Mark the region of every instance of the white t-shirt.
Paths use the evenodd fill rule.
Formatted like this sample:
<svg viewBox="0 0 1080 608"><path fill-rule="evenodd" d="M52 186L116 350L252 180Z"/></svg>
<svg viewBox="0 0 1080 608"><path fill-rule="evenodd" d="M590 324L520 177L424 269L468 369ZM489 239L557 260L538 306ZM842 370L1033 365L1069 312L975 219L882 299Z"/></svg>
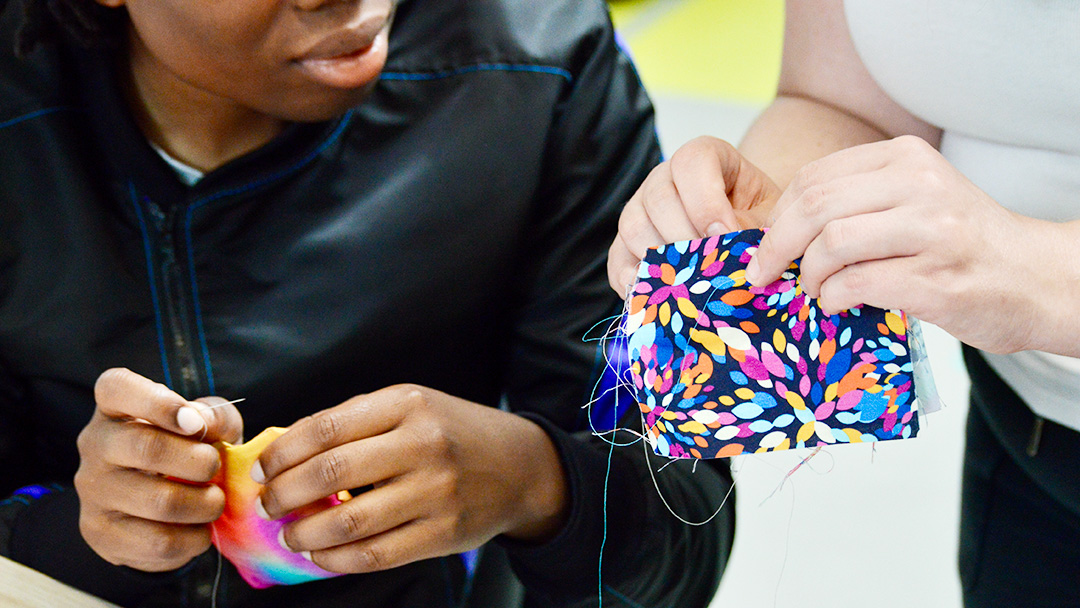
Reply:
<svg viewBox="0 0 1080 608"><path fill-rule="evenodd" d="M1027 216L1056 221L1080 220L1080 2L1073 0L925 0L845 0L845 10L854 43L862 59L877 82L894 99L918 117L944 130L940 151L964 175L1003 206ZM1080 431L1080 360L1036 351L1027 351L1009 355L985 354L990 365L1040 415Z"/></svg>
<svg viewBox="0 0 1080 608"><path fill-rule="evenodd" d="M151 143L151 146L174 171L181 182L188 186L192 186L199 182L205 175L203 172L177 159L155 144Z"/></svg>

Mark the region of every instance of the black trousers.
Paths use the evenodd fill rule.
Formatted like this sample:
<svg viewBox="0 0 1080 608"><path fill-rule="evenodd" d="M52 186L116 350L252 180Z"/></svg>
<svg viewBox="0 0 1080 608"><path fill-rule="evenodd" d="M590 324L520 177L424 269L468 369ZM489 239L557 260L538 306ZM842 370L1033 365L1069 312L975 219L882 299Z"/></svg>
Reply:
<svg viewBox="0 0 1080 608"><path fill-rule="evenodd" d="M959 565L966 608L1031 607L1080 608L1080 433L1045 420L1034 457L1029 452L1036 420L1035 415L986 363L976 351L966 347L964 355L972 381L971 405L968 422L963 482Z"/></svg>

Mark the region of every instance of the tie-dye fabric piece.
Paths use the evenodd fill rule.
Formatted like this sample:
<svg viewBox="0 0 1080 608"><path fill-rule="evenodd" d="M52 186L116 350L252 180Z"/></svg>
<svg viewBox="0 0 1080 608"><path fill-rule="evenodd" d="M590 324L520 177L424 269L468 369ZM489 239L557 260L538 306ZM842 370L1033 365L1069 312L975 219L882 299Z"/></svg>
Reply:
<svg viewBox="0 0 1080 608"><path fill-rule="evenodd" d="M296 511L281 519L270 521L262 519L255 510L255 501L263 487L250 477L251 468L264 449L287 430L272 426L244 444L236 446L223 442L216 444L222 459L222 467L214 481L225 492L226 503L223 515L211 524L213 529L212 540L222 555L232 563L246 582L255 588L261 589L276 585L291 585L340 575L322 569L300 555L283 548L278 540L279 531L288 523L339 504L350 497L347 491Z"/></svg>
<svg viewBox="0 0 1080 608"><path fill-rule="evenodd" d="M628 337L630 377L643 416L648 438L657 454L672 458L711 458L829 444L879 441L914 437L919 429L906 321L902 312L863 307L828 316L802 291L795 262L775 284L755 288L745 281L745 267L764 234L756 229L719 236L677 243L650 250L639 266L638 279L630 295L623 330Z"/></svg>

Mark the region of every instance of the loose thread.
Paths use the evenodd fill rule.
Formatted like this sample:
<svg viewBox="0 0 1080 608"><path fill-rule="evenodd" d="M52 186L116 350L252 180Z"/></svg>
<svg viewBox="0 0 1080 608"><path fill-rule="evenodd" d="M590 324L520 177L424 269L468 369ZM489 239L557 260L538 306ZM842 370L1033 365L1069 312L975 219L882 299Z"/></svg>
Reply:
<svg viewBox="0 0 1080 608"><path fill-rule="evenodd" d="M653 484L656 491L662 502L671 515L684 524L692 526L702 526L707 524L713 520L723 509L735 488L738 476L732 473L732 483L724 497L721 503L711 515L703 521L697 522L693 522L686 519L680 515L671 507L659 486L655 473L652 466L649 462L649 457L647 449L647 443L643 443L644 451L647 466ZM661 467L661 470L675 462L674 458L673 460Z"/></svg>
<svg viewBox="0 0 1080 608"><path fill-rule="evenodd" d="M217 561L216 572L211 595L211 608L217 608L217 599L223 568L223 558L220 549L218 549L218 540L216 528L211 523L211 533L214 543L215 550L217 554Z"/></svg>
<svg viewBox="0 0 1080 608"><path fill-rule="evenodd" d="M774 598L773 607L777 607L779 593L782 583L783 576L786 568L786 563L789 555L790 545L790 532L794 514L795 504L795 487L793 482L791 488L791 497L792 495L791 507L789 511L789 516L785 533L785 541L784 545L785 549L778 578L774 592ZM803 461L804 463L809 457ZM796 468L802 464L801 462Z"/></svg>
<svg viewBox="0 0 1080 608"><path fill-rule="evenodd" d="M760 502L759 507L764 505L769 500L778 492L779 492L791 476L804 465L821 452L822 446L818 445L808 456L804 458L797 464L785 475L777 486L767 497Z"/></svg>
<svg viewBox="0 0 1080 608"><path fill-rule="evenodd" d="M211 534L217 557L217 561L214 581L211 596L211 608L217 608L217 597L219 592L223 568L223 557L220 550L217 548L219 544L216 527L211 523ZM214 409L228 405L232 405L246 400L246 398L239 398L227 402L203 408L205 410ZM208 431L208 424L204 417L204 430L200 442L204 439ZM202 415L200 410L195 410L200 412L200 416Z"/></svg>
<svg viewBox="0 0 1080 608"><path fill-rule="evenodd" d="M609 451L604 481L602 519L602 540L600 548L598 564L598 608L603 608L603 593L602 572L603 556L607 538L608 528L608 492L610 475L615 444L612 441L609 446Z"/></svg>
<svg viewBox="0 0 1080 608"><path fill-rule="evenodd" d="M199 441L202 442L205 438L208 432L209 424L202 412L206 410L211 410L228 405L232 405L246 400L246 398L239 398L234 400L211 406L206 406L200 409L198 408L194 408L203 419L203 423L204 429Z"/></svg>

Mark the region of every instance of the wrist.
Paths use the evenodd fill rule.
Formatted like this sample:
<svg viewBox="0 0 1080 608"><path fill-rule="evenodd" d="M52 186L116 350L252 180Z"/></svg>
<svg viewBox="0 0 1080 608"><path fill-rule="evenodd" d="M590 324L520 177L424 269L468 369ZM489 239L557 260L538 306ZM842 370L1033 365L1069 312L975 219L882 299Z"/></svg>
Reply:
<svg viewBox="0 0 1080 608"><path fill-rule="evenodd" d="M1017 325L1029 327L1017 350L1036 350L1071 356L1080 356L1080 318L1075 315L1075 303L1080 300L1080 266L1073 261L1080 257L1080 221L1061 223L1024 218L1028 226L1023 239L1028 252L1025 258L1027 316Z"/></svg>
<svg viewBox="0 0 1080 608"><path fill-rule="evenodd" d="M559 454L548 434L537 423L518 417L522 425L523 448L520 453L525 456L520 464L520 478L523 482L518 511L520 517L503 535L515 540L533 543L542 543L554 538L565 525L569 514L569 486Z"/></svg>

